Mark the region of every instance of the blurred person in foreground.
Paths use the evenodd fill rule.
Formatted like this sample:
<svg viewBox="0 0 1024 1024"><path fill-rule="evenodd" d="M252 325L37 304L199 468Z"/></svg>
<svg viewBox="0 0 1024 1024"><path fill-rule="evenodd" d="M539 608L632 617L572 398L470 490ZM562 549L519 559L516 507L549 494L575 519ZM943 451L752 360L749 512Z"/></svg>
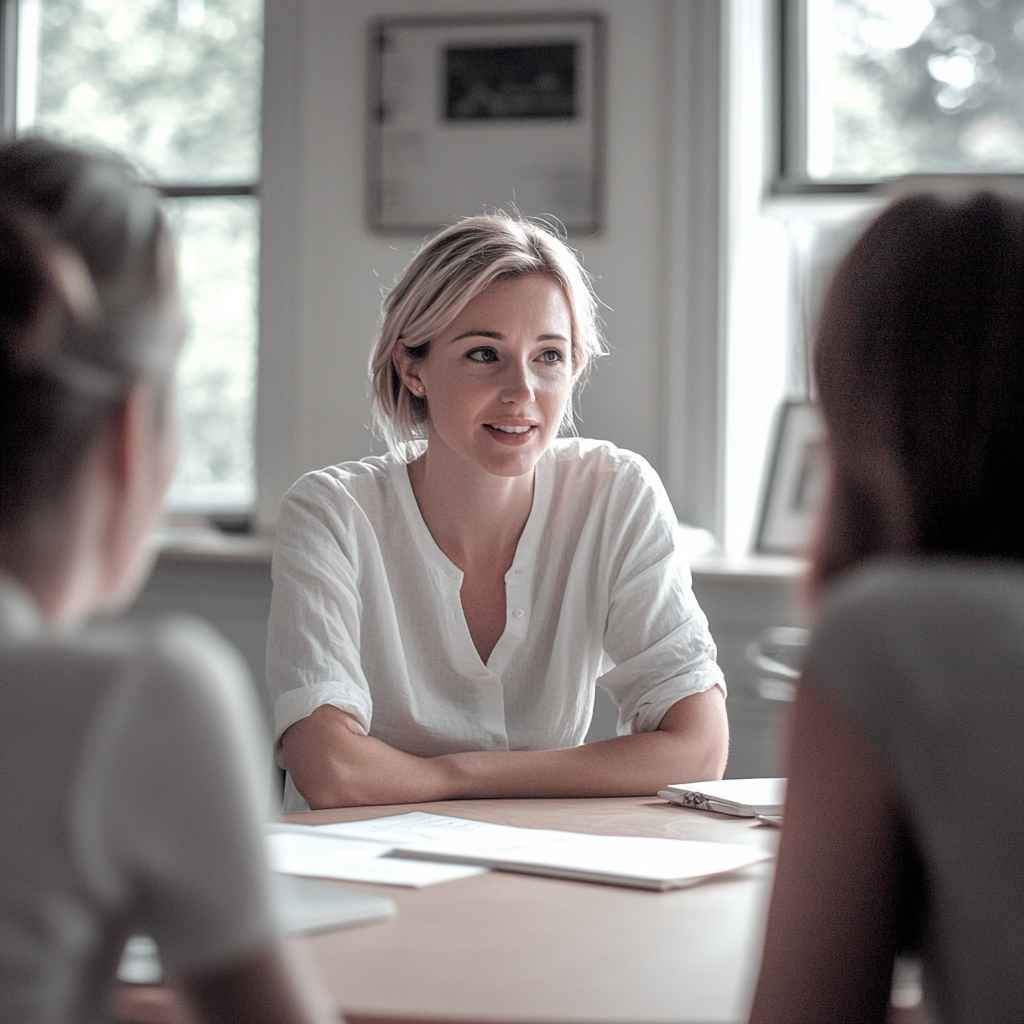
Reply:
<svg viewBox="0 0 1024 1024"><path fill-rule="evenodd" d="M1019 1023L1024 1017L1024 743L1024 535L1016 489L1024 472L1024 203L984 193L953 200L922 194L896 201L869 226L841 264L827 295L815 348L815 374L827 436L830 482L811 556L809 587L815 621L793 716L785 823L752 1019L757 1024L885 1020L895 955L908 947L921 956L926 1011L934 1022Z"/></svg>
<svg viewBox="0 0 1024 1024"><path fill-rule="evenodd" d="M155 192L142 186L118 159L35 138L0 143L0 634L0 820L0 1021L33 1024L109 1019L114 975L128 934L144 931L157 941L165 974L179 982L203 1021L304 1022L326 1019L311 1006L282 948L270 904L260 829L270 810L260 722L240 659L203 626L185 620L146 627L84 625L90 615L122 608L145 577L147 534L157 516L177 456L172 382L184 331L172 242Z"/></svg>

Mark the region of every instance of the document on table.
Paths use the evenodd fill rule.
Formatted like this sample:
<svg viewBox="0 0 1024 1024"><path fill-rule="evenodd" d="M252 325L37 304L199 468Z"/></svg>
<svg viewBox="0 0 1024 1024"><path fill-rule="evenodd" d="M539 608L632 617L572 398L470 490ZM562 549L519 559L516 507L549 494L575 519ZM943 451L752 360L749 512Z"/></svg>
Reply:
<svg viewBox="0 0 1024 1024"><path fill-rule="evenodd" d="M418 888L483 873L484 867L389 858L392 847L382 842L351 839L327 832L323 827L276 825L269 827L266 840L271 869L281 874Z"/></svg>
<svg viewBox="0 0 1024 1024"><path fill-rule="evenodd" d="M770 854L748 845L655 838L598 835L506 826L420 812L412 812L380 818L321 826L317 829L348 838L378 842L393 847L388 856L488 866L502 870L660 890L680 887L713 875L733 871L769 858Z"/></svg>

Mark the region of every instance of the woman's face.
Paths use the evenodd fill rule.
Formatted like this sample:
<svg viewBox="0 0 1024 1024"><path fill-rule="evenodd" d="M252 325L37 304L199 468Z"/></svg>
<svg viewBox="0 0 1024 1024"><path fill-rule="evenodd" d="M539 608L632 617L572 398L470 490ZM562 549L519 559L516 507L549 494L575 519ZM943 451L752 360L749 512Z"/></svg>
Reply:
<svg viewBox="0 0 1024 1024"><path fill-rule="evenodd" d="M529 473L556 436L571 395L574 378L571 355L572 323L568 302L557 280L543 274L534 274L496 282L474 299L445 331L432 340L427 357L406 361L403 377L407 386L428 403L430 451L435 452L440 448L494 475L510 477Z"/></svg>

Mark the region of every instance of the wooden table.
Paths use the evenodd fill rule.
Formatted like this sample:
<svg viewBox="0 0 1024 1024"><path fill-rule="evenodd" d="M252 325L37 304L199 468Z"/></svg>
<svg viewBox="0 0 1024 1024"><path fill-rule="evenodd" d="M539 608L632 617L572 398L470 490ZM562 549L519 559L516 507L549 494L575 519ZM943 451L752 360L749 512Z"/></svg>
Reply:
<svg viewBox="0 0 1024 1024"><path fill-rule="evenodd" d="M470 1022L738 1022L744 1020L757 969L763 919L769 893L772 863L766 862L683 889L664 893L497 872L416 890L371 886L396 900L398 915L388 921L296 940L313 963L335 1005L351 1024ZM775 852L778 831L749 821L677 808L653 798L468 801L313 812L288 819L313 824L374 817L413 809L498 823L596 833L712 840L751 844ZM157 1019L136 1011L135 1020Z"/></svg>

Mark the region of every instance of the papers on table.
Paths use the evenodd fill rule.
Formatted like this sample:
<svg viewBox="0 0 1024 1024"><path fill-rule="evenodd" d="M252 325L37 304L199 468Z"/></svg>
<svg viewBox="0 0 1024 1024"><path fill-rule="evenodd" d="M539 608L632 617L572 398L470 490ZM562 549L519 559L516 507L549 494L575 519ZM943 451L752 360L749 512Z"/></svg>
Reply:
<svg viewBox="0 0 1024 1024"><path fill-rule="evenodd" d="M271 869L280 874L420 888L425 886L483 873L484 868L455 864L444 864L394 859L389 858L392 848L384 843L345 838L327 831L326 827L283 825L269 826L266 840Z"/></svg>
<svg viewBox="0 0 1024 1024"><path fill-rule="evenodd" d="M393 847L388 856L487 866L505 870L659 890L676 888L710 876L739 869L768 858L769 854L747 845L619 836L599 836L561 831L511 827L421 812L411 812L387 817L321 826L318 830L349 839L378 842Z"/></svg>
<svg viewBox="0 0 1024 1024"><path fill-rule="evenodd" d="M781 815L785 799L786 780L782 778L751 778L747 779L733 779L670 785L659 791L658 795L664 799L684 807L745 817L753 817L761 815Z"/></svg>

